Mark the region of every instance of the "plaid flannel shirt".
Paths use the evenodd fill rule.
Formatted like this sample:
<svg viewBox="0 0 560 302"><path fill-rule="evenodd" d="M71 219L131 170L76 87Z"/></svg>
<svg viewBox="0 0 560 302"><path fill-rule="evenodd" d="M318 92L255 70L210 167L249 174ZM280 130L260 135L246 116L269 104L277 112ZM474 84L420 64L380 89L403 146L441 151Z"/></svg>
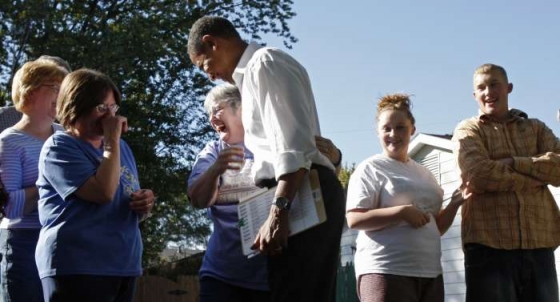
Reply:
<svg viewBox="0 0 560 302"><path fill-rule="evenodd" d="M462 243L477 243L499 249L532 249L558 246L560 242L560 211L548 187L544 186L535 187L531 186L531 178L555 186L560 186L560 141L544 123L536 119L529 119L526 114L513 108L510 112L511 119L504 123L494 122L491 117L483 114L463 121L456 128L453 136L454 152L460 170L463 183L469 181L477 193L462 206ZM498 160L513 157L513 168Z"/></svg>

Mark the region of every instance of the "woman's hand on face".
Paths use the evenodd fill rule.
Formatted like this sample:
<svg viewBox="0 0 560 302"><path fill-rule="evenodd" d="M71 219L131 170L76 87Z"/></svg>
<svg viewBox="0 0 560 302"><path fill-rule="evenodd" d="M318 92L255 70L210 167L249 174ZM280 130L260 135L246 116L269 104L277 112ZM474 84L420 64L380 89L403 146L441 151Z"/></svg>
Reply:
<svg viewBox="0 0 560 302"><path fill-rule="evenodd" d="M411 225L412 227L417 228L421 227L428 223L430 220L430 216L427 214L421 211L413 205L403 205L405 206L401 206L401 208L400 212L402 219Z"/></svg>
<svg viewBox="0 0 560 302"><path fill-rule="evenodd" d="M141 189L131 194L130 209L140 214L149 214L154 206L155 198L152 190L148 189Z"/></svg>
<svg viewBox="0 0 560 302"><path fill-rule="evenodd" d="M127 132L128 128L127 118L123 116L117 115L116 116L112 115L106 115L101 121L103 129L103 135L106 140L112 140L110 139L116 140L120 139L121 134Z"/></svg>

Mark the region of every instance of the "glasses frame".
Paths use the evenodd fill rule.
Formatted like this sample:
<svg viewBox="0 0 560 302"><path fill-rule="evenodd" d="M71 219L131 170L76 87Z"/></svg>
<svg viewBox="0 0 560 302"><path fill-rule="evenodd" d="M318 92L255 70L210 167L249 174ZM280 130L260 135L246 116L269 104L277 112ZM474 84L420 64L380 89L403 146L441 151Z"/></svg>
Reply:
<svg viewBox="0 0 560 302"><path fill-rule="evenodd" d="M51 89L51 90L57 94L60 92L60 87L61 89L60 85L56 84L43 84L39 86L43 87L47 87Z"/></svg>
<svg viewBox="0 0 560 302"><path fill-rule="evenodd" d="M107 105L105 104L98 104L100 105L96 105L95 108L98 113L108 113L106 112L111 111L112 113L116 113L119 110L120 106L116 104Z"/></svg>

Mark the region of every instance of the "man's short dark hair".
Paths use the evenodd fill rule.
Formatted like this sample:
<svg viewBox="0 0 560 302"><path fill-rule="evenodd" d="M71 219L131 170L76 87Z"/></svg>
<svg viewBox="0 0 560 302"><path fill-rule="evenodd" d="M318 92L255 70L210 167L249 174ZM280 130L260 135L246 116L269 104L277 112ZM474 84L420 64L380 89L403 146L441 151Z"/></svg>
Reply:
<svg viewBox="0 0 560 302"><path fill-rule="evenodd" d="M196 21L190 29L188 41L188 55L198 55L204 52L204 44L201 38L206 35L223 38L241 38L238 32L231 22L223 17L209 16L204 16Z"/></svg>

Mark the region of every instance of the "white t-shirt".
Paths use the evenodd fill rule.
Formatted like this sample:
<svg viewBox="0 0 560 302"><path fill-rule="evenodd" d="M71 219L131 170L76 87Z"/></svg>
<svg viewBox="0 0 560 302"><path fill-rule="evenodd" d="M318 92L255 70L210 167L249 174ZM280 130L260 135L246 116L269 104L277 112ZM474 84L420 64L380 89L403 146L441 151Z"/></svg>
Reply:
<svg viewBox="0 0 560 302"><path fill-rule="evenodd" d="M356 276L372 273L390 274L404 276L434 278L442 273L441 262L440 234L435 221L435 216L441 208L443 199L443 191L429 170L412 160L405 163L389 158L383 155L374 155L358 165L350 179L347 196L347 210L358 209L371 209L384 208L401 205L413 204L423 211L430 214L430 222L416 230L404 220L395 225L376 231L360 231L357 238L357 248L355 256L355 266Z"/></svg>

